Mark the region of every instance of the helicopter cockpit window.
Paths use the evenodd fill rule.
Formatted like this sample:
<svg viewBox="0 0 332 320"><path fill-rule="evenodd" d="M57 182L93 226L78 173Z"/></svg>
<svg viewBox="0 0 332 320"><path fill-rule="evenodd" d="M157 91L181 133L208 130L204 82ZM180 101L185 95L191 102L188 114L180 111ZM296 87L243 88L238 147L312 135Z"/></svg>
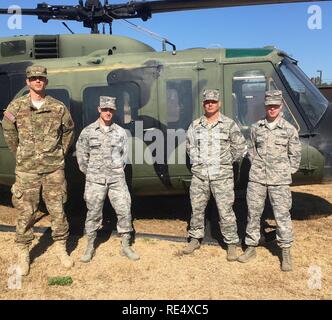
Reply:
<svg viewBox="0 0 332 320"><path fill-rule="evenodd" d="M191 80L171 80L166 82L167 116L167 124L168 128L176 129L179 128L187 129L192 121L192 84Z"/></svg>
<svg viewBox="0 0 332 320"><path fill-rule="evenodd" d="M301 106L304 112L313 126L317 124L327 109L328 107L328 101L321 93L311 82L303 72L298 66L292 63L287 60L280 66L280 69L287 81L292 90L293 96L295 99Z"/></svg>
<svg viewBox="0 0 332 320"><path fill-rule="evenodd" d="M2 42L1 45L1 56L4 57L8 57L17 55L21 55L26 54L26 41L24 40L17 40L15 41Z"/></svg>
<svg viewBox="0 0 332 320"><path fill-rule="evenodd" d="M233 77L233 93L232 91L233 108L238 123L245 127L249 126L261 119L265 117L264 99L266 90L273 90L278 89L272 78L267 79L265 73L261 70L248 70L244 71L240 71L235 73ZM298 127L285 101L284 102L283 115L285 119L295 126Z"/></svg>
<svg viewBox="0 0 332 320"><path fill-rule="evenodd" d="M129 126L133 120L137 120L138 116L139 102L139 88L137 84L133 82L125 82L104 86L89 87L84 90L83 95L83 115L84 127L95 121L99 116L97 108L99 101L99 96L109 96L116 97L116 103L117 111L115 114L114 119L115 123L125 127Z"/></svg>

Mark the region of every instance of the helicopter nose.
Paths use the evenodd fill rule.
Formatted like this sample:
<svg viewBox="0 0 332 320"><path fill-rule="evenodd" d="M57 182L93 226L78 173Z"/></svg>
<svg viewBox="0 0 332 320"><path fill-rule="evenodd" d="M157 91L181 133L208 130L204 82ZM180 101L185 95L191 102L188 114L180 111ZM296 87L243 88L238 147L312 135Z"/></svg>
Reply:
<svg viewBox="0 0 332 320"><path fill-rule="evenodd" d="M323 174L323 181L332 181L332 132L331 128L332 120L332 103L330 102L326 111L318 125L315 131L316 135L312 139L310 144L311 144L321 152L325 158L325 162Z"/></svg>

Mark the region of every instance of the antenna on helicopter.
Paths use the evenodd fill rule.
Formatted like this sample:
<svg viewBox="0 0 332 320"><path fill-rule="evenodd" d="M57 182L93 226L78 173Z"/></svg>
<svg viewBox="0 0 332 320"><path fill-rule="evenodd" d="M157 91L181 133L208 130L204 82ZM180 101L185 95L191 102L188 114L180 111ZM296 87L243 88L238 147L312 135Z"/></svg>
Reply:
<svg viewBox="0 0 332 320"><path fill-rule="evenodd" d="M167 38L162 36L143 27L135 24L125 19L123 19L123 22L127 22L125 23L129 24L129 28L148 34L150 37L154 39L162 42L162 51L166 51L166 44L169 44L172 48L172 54L175 55L176 53L176 45L170 42Z"/></svg>
<svg viewBox="0 0 332 320"><path fill-rule="evenodd" d="M61 23L68 29L71 34L74 34L74 30L73 32L68 25L64 22Z"/></svg>

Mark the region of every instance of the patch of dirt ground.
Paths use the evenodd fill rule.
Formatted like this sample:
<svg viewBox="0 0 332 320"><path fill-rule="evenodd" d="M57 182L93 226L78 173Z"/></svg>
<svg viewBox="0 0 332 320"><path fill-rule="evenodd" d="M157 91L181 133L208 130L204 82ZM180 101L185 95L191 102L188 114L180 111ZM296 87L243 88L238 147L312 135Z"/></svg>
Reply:
<svg viewBox="0 0 332 320"><path fill-rule="evenodd" d="M85 239L78 235L71 236L68 245L69 252L75 261L75 267L67 271L59 265L56 258L49 233L37 234L31 249L32 264L29 276L23 278L21 289L8 289L9 268L15 264L14 233L0 232L0 299L112 299L116 300L139 299L198 299L332 299L332 270L331 263L332 251L331 247L332 235L332 184L306 186L292 187L293 195L293 205L292 212L295 240L292 248L294 271L286 273L280 271L279 250L275 241L267 242L257 248L257 259L247 264L226 261L226 252L224 246L204 244L190 256L184 256L179 253L185 243L148 238L137 238L133 246L141 256L140 261L133 262L121 256L119 252L121 238L107 234L100 238L96 255L89 264L79 263L79 257L84 252ZM155 233L179 236L186 236L187 222L189 218L188 203L175 205L170 198L163 203L159 198L154 205L149 203L144 207L138 200L134 225L136 232ZM16 210L11 207L8 193L0 191L0 224L15 225ZM48 278L54 276L71 276L74 282L68 287L48 286ZM149 210L156 212L172 212L152 219L145 214ZM37 224L44 226L49 225L49 217L45 215ZM273 229L274 221L268 216L267 221ZM73 222L84 219L84 216L78 216ZM238 247L238 255L243 251ZM180 211L185 212L181 217ZM241 214L245 218L243 210Z"/></svg>

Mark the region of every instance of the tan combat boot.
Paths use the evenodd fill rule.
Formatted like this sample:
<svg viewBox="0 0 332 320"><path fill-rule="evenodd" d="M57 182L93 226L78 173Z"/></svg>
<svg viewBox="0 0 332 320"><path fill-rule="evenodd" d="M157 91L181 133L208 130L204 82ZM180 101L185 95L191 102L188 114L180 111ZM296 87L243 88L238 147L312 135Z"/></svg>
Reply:
<svg viewBox="0 0 332 320"><path fill-rule="evenodd" d="M89 235L87 238L87 246L84 255L81 256L80 261L86 263L90 262L95 253L95 247L94 245L96 237L94 236L90 237Z"/></svg>
<svg viewBox="0 0 332 320"><path fill-rule="evenodd" d="M71 258L68 254L66 250L66 241L64 240L57 240L59 241L55 241L55 250L57 257L60 261L63 266L67 268L71 268L74 264L73 260Z"/></svg>
<svg viewBox="0 0 332 320"><path fill-rule="evenodd" d="M200 244L199 240L195 238L191 238L189 243L187 245L182 251L183 254L190 254L194 252L194 250L195 250L200 248Z"/></svg>
<svg viewBox="0 0 332 320"><path fill-rule="evenodd" d="M286 272L291 271L292 271L292 261L291 257L290 248L282 248L282 263L281 270Z"/></svg>
<svg viewBox="0 0 332 320"><path fill-rule="evenodd" d="M237 262L238 261L242 263L246 263L252 260L256 257L256 248L253 246L248 246L244 253L237 258Z"/></svg>
<svg viewBox="0 0 332 320"><path fill-rule="evenodd" d="M227 261L233 262L231 261L236 261L238 257L237 258L236 249L236 245L234 244L229 244L227 248Z"/></svg>
<svg viewBox="0 0 332 320"><path fill-rule="evenodd" d="M30 264L29 250L29 246L30 245L18 243L20 244L17 244L17 251L18 249L17 256L17 262L18 266L20 269L20 273L22 276L26 276L29 274Z"/></svg>
<svg viewBox="0 0 332 320"><path fill-rule="evenodd" d="M120 254L127 257L131 260L139 260L140 258L140 256L131 248L130 243L130 239L131 237L129 233L124 233L123 235L122 233L121 249Z"/></svg>

